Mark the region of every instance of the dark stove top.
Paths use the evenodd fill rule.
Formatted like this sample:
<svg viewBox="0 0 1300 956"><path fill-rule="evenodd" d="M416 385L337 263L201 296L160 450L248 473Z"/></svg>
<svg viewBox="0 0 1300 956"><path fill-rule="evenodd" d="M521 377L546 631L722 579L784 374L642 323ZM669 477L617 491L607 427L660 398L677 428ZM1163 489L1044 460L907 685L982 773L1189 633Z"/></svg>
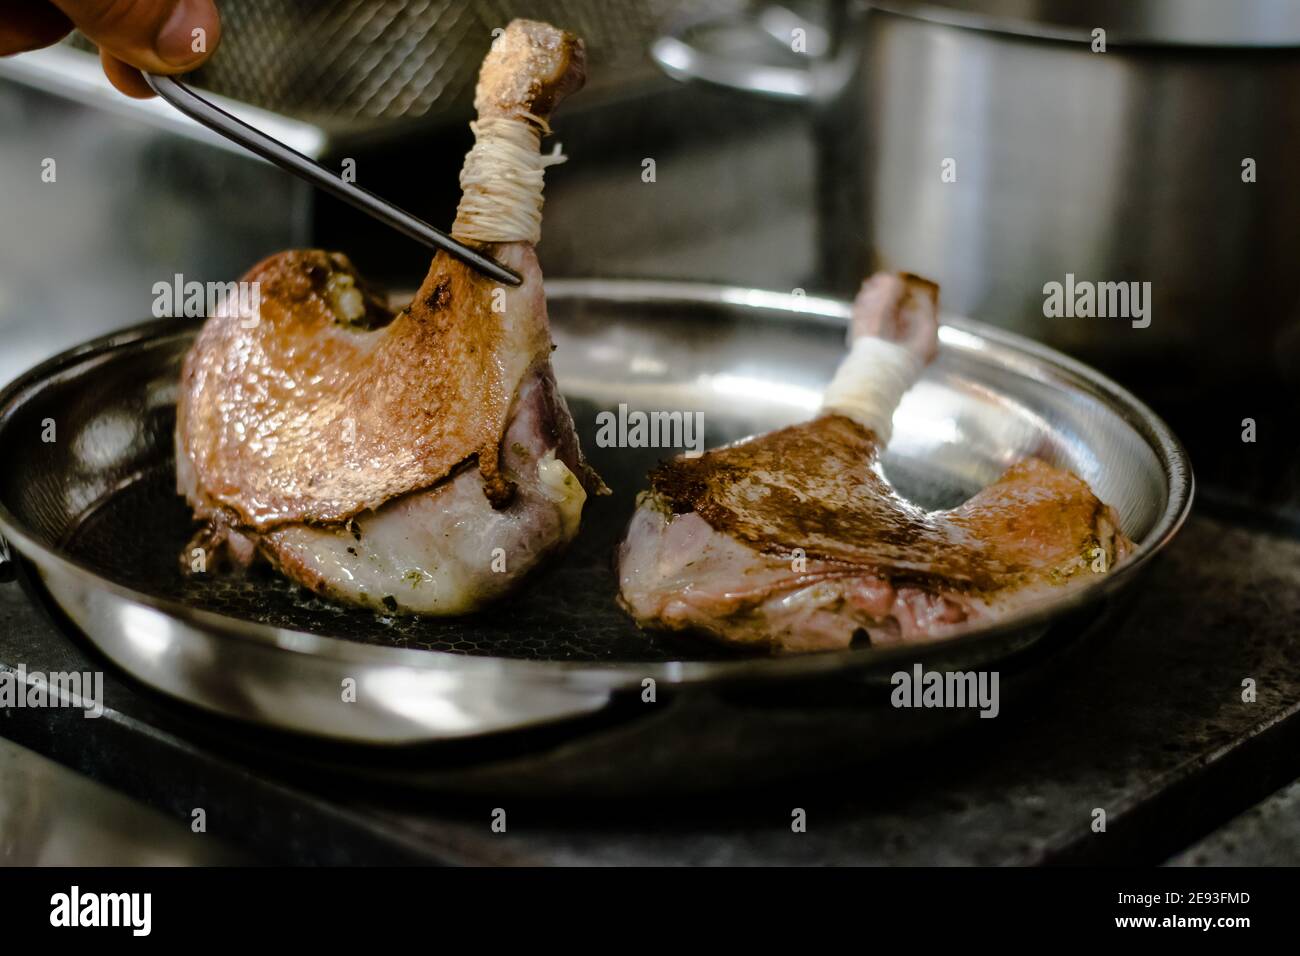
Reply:
<svg viewBox="0 0 1300 956"><path fill-rule="evenodd" d="M1297 446L1296 414L1300 412L1300 386L1264 370L1252 379L1195 382L1164 380L1148 371L1114 375L1144 400L1167 422L1186 446L1195 471L1198 499L1217 513L1245 523L1275 528L1300 536L1300 450Z"/></svg>

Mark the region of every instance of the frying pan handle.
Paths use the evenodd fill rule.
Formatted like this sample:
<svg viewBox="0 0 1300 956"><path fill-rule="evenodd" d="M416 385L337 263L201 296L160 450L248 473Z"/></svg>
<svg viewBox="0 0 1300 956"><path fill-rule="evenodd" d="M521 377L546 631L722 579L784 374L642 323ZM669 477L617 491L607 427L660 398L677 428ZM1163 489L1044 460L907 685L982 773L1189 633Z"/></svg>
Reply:
<svg viewBox="0 0 1300 956"><path fill-rule="evenodd" d="M712 15L685 20L671 27L651 45L650 54L657 64L672 77L684 80L697 80L743 92L796 102L811 102L816 98L817 86L814 68L829 44L824 29L809 23L783 6L774 4L737 15ZM724 53L710 51L700 46L693 37L703 30L719 32L732 36L743 33L762 34L775 46L779 44L793 51L793 38L801 37L807 66L783 66L761 63Z"/></svg>
<svg viewBox="0 0 1300 956"><path fill-rule="evenodd" d="M3 537L0 537L0 583L7 583L16 579L16 563L9 546Z"/></svg>

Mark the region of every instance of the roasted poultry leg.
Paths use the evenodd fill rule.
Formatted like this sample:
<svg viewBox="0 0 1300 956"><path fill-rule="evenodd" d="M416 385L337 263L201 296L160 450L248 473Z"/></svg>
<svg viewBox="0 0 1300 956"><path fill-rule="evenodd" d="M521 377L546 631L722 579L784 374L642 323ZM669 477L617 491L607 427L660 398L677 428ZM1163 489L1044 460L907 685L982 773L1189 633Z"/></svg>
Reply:
<svg viewBox="0 0 1300 956"><path fill-rule="evenodd" d="M539 267L533 248L540 234L544 158L538 145L556 104L583 83L584 53L580 39L544 24L517 19L495 40L482 68L476 94L476 142L461 173L463 194L453 234L478 245L524 277L518 288L500 286L440 252L413 301L394 316L342 255L316 251L283 252L258 264L243 278L260 288L258 315L215 315L207 321L184 364L176 433L178 486L204 525L181 560L189 568L194 550L243 565L261 554L286 575L318 593L380 610L446 614L470 612L504 593L576 534L586 495L605 490L582 456L567 407L557 391L549 360L552 347Z"/></svg>
<svg viewBox="0 0 1300 956"><path fill-rule="evenodd" d="M827 390L821 415L813 420L706 453L697 459L679 458L657 467L619 548L620 602L642 626L696 631L726 642L780 651L828 650L863 643L883 645L941 638L973 625L1001 618L1063 589L1080 586L1125 558L1131 548L1112 509L1098 500L1080 478L1035 458L1023 460L959 508L927 513L896 494L877 462L896 405L937 350L937 286L913 276L881 273L866 282L854 305L849 353Z"/></svg>

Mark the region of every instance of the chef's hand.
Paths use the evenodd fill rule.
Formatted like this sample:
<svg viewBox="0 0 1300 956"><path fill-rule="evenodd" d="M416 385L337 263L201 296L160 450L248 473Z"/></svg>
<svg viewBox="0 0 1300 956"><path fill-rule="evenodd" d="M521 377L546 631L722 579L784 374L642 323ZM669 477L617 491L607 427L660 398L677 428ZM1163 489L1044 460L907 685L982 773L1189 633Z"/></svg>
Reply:
<svg viewBox="0 0 1300 956"><path fill-rule="evenodd" d="M146 98L153 95L139 71L167 74L186 72L209 58L220 40L220 20L213 0L0 0L0 55L19 53L57 43L75 27L98 45L104 72L116 88L131 97Z"/></svg>

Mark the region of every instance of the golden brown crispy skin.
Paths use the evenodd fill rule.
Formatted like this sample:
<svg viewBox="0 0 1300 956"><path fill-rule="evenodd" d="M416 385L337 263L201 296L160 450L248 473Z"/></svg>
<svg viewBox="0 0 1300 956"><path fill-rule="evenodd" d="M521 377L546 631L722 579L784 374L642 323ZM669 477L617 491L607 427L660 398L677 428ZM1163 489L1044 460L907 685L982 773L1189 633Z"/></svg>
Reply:
<svg viewBox="0 0 1300 956"><path fill-rule="evenodd" d="M470 458L475 460L484 480L484 492L496 508L509 503L514 487L499 469L500 442L516 390L529 368L547 361L550 351L540 273L531 244L513 242L475 244L525 277L522 286L508 291L440 251L412 304L394 319L374 297L367 298L365 320L358 323L341 313L336 287L341 275L364 287L345 257L316 250L285 252L258 263L241 281L260 284L260 322L245 329L243 315L210 317L184 362L177 434L193 475L181 468L183 490L201 493L200 510L231 509L241 525L260 532L285 523L336 523L398 496L433 486ZM536 117L542 124L562 99L585 82L584 48L580 38L543 23L514 19L494 44L481 69L475 100L480 116ZM602 486L585 467L581 479L592 491ZM493 308L503 294L504 312Z"/></svg>
<svg viewBox="0 0 1300 956"><path fill-rule="evenodd" d="M965 534L967 540L982 542L1007 574L1031 578L1041 571L1057 569L1083 554L1091 565L1091 549L1101 546L1117 563L1129 555L1133 545L1122 533L1117 512L1095 496L1087 483L1069 471L1055 467L1038 458L1027 458L1011 466L998 480L955 509L934 516Z"/></svg>
<svg viewBox="0 0 1300 956"><path fill-rule="evenodd" d="M1097 545L1101 520L1115 517L1080 478L1035 459L1024 460L956 510L926 513L898 496L876 468L876 436L844 415L828 415L689 459L679 458L662 464L650 475L653 488L676 513L695 511L716 530L767 553L789 554L801 548L807 557L871 571L894 582L986 593L1029 582L1036 574L1047 574Z"/></svg>
<svg viewBox="0 0 1300 956"><path fill-rule="evenodd" d="M498 445L522 370L551 351L541 322L514 322L492 310L494 283L440 252L412 304L380 330L361 329L339 314L328 284L340 274L356 276L345 257L318 251L292 251L273 256L254 267L243 280L261 283L261 316L255 328L243 329L240 315L210 318L183 364L180 434L201 488L216 502L234 509L243 523L260 531L285 522L338 522L402 494L430 486L475 455L493 502L508 499L510 488L497 470ZM383 322L383 308L372 299L367 310L368 323Z"/></svg>

